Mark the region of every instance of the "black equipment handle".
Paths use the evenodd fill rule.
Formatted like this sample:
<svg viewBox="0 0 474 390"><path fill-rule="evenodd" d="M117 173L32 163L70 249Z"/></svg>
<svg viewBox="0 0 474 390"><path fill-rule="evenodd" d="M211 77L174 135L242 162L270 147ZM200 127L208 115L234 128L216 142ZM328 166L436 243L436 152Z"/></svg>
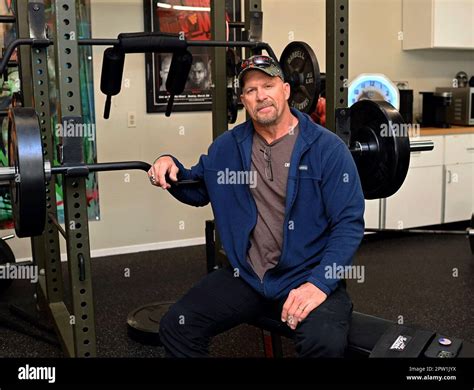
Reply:
<svg viewBox="0 0 474 390"><path fill-rule="evenodd" d="M124 51L126 53L138 53L161 52L169 52L173 53L179 51L183 51L187 49L187 42L185 39L181 39L179 35L175 34L154 32L138 32L136 33L122 33L118 35L119 45Z"/></svg>
<svg viewBox="0 0 474 390"><path fill-rule="evenodd" d="M107 48L104 52L102 67L100 89L106 96L106 101L104 111L104 119L108 119L109 117L111 105L111 97L118 94L121 89L125 57L124 51L120 48L115 46Z"/></svg>

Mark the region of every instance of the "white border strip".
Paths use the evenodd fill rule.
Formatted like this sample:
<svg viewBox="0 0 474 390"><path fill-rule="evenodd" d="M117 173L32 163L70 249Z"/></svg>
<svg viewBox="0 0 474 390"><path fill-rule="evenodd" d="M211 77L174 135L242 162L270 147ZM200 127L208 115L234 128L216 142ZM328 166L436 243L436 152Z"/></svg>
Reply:
<svg viewBox="0 0 474 390"><path fill-rule="evenodd" d="M196 237L196 238L150 243L136 245L117 247L92 250L91 255L92 259L109 256L124 254L135 253L174 248L201 245L205 245L205 237ZM27 258L16 259L17 262L26 261L32 261L31 257ZM66 253L61 253L61 261L64 262L67 260Z"/></svg>

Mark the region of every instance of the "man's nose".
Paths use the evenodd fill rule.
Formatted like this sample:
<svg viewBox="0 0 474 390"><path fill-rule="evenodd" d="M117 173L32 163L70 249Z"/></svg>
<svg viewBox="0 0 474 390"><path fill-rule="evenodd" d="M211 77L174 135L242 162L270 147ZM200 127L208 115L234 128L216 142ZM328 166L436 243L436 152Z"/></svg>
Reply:
<svg viewBox="0 0 474 390"><path fill-rule="evenodd" d="M256 96L258 101L262 101L266 99L267 97L267 95L264 89L265 88L257 88L257 96Z"/></svg>

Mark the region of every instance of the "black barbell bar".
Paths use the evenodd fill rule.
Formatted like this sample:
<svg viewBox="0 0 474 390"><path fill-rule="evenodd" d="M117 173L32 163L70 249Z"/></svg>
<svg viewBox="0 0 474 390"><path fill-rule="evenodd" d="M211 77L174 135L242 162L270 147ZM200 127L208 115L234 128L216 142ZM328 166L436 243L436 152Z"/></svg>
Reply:
<svg viewBox="0 0 474 390"><path fill-rule="evenodd" d="M150 164L141 161L121 162L110 162L106 163L51 166L50 161L45 161L42 144L41 131L36 111L30 107L17 107L9 109L8 134L8 159L11 166L5 167L0 167L0 182L9 184L13 218L17 237L29 237L41 234L44 229L47 209L46 204L47 198L45 184L53 174L60 174L70 177L83 177L92 172L112 171L135 169L147 171L151 168ZM196 184L201 182L195 180L171 181L167 179L170 185Z"/></svg>
<svg viewBox="0 0 474 390"><path fill-rule="evenodd" d="M124 170L142 170L146 172L151 168L150 164L140 161L116 162L105 162L105 163L52 166L50 162L44 160L40 128L36 111L29 107L17 107L9 109L9 122L8 129L9 139L8 156L11 167L0 167L0 181L10 185L12 206L15 223L15 229L19 237L33 236L41 233L44 226L46 197L44 189L45 183L54 174L60 174L69 177L86 177L89 173ZM401 178L391 173L401 164L408 166L409 160L404 162L405 154L401 154L392 161L388 161L389 165L384 167L384 175L377 174L372 180L376 188L367 193L373 195L379 193L384 197L388 197L397 191L406 176L404 171ZM366 165L367 161L378 161L378 157L383 157L384 152L391 152L383 144L387 141L393 141L389 136L386 140L381 134L373 132L379 146L367 148L363 145L366 141L361 137L357 148L350 150L357 153L356 163L360 175L362 170L371 168ZM399 153L397 148L402 146L408 150L408 160L410 149L419 150L433 149L432 143L415 143L411 148L408 137L403 137L403 143L396 142L394 151ZM202 180L183 180L175 182L166 179L170 185L186 185L202 183ZM359 110L368 104L378 106L375 102L358 103ZM397 185L393 187L389 181L393 178L397 179ZM371 183L362 181L365 196L364 184L370 188ZM354 138L356 144L359 138ZM375 143L369 139L368 143ZM377 185L377 180L382 182Z"/></svg>
<svg viewBox="0 0 474 390"><path fill-rule="evenodd" d="M70 177L85 177L94 172L101 172L127 170L142 170L146 172L151 168L151 164L141 161L133 161L109 162L90 164L67 165L51 166L49 160L44 163L45 178L49 179L51 175L64 175ZM6 184L15 179L17 171L15 167L0 167L0 184ZM433 149L434 145L432 141L415 141L410 143L410 147L411 151L428 151ZM376 153L376 150L372 150L362 147L350 148L351 153L356 153L362 155L369 153ZM170 181L170 185L180 185L199 184L200 180L183 180L176 182Z"/></svg>
<svg viewBox="0 0 474 390"><path fill-rule="evenodd" d="M141 161L111 162L88 164L51 166L49 161L45 161L44 166L44 170L46 181L53 175L62 175L73 178L86 177L91 173L98 172L118 171L129 170L142 170L146 172L151 168L151 164ZM10 166L8 167L0 167L0 185L8 184L16 178L18 173L15 167ZM183 185L198 184L202 181L196 180L188 180L172 181L167 177L169 184L178 186Z"/></svg>

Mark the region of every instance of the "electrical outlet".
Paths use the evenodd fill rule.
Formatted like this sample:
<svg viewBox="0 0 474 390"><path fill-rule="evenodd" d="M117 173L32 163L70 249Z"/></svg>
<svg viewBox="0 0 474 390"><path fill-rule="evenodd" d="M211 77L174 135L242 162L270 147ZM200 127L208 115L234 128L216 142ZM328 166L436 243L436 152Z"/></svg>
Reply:
<svg viewBox="0 0 474 390"><path fill-rule="evenodd" d="M136 112L134 111L129 111L128 114L128 120L127 124L129 128L135 128L136 126Z"/></svg>

